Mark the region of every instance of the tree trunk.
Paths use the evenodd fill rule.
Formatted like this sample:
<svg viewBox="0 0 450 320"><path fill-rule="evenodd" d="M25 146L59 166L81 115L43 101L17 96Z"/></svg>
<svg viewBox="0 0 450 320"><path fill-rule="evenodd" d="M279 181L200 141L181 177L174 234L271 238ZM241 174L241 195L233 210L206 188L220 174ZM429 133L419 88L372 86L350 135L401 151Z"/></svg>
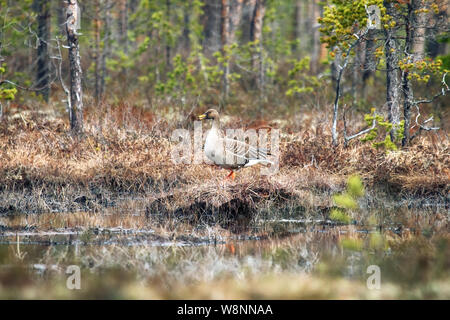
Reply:
<svg viewBox="0 0 450 320"><path fill-rule="evenodd" d="M55 10L57 14L57 18L58 30L62 36L63 35L64 35L66 31L65 25L66 17L65 6L61 6L59 2L54 1L54 5L56 6Z"/></svg>
<svg viewBox="0 0 450 320"><path fill-rule="evenodd" d="M320 50L321 50L320 39L319 25L317 20L320 16L320 8L318 4L318 0L313 0L315 1L311 1L312 23L312 48L311 69L311 73L316 74L319 68Z"/></svg>
<svg viewBox="0 0 450 320"><path fill-rule="evenodd" d="M337 81L339 73L342 55L342 53L336 45L333 49L336 53L336 54L331 64L331 73L332 87L335 88L337 84Z"/></svg>
<svg viewBox="0 0 450 320"><path fill-rule="evenodd" d="M427 22L427 13L417 13L413 12L411 18L415 20L409 22L414 24L414 28L411 33L412 45L412 52L416 58L423 58L425 54L425 41ZM412 6L412 10L420 9L425 7L421 0L411 0L411 3L407 6Z"/></svg>
<svg viewBox="0 0 450 320"><path fill-rule="evenodd" d="M172 65L171 56L171 45L168 41L168 39L166 39L165 51L167 71L171 69L171 63ZM170 0L166 0L166 11L167 19L170 23L171 11L171 4Z"/></svg>
<svg viewBox="0 0 450 320"><path fill-rule="evenodd" d="M241 21L243 4L243 0L235 0L236 4L236 5L231 8L231 21L230 28L229 43L231 44L235 42L235 35L236 31L239 26Z"/></svg>
<svg viewBox="0 0 450 320"><path fill-rule="evenodd" d="M82 84L81 85L82 73L79 48L78 34L77 31L79 22L81 18L79 15L79 8L77 0L68 0L67 11L67 20L66 24L67 38L69 50L70 76L70 89L71 111L71 115L70 120L71 130L74 134L80 136L83 132L83 107Z"/></svg>
<svg viewBox="0 0 450 320"><path fill-rule="evenodd" d="M111 10L114 5L110 0L101 0L104 4L104 14L102 18L103 22L104 35L103 42L103 48L101 56L100 64L101 68L100 79L100 97L104 98L103 97L105 92L106 86L105 79L107 75L107 71L106 62L107 58L111 55L111 36L112 38L111 29L112 21L111 14Z"/></svg>
<svg viewBox="0 0 450 320"><path fill-rule="evenodd" d="M414 97L413 96L411 81L408 79L409 73L408 69L404 69L402 75L402 88L404 100L403 102L404 122L404 129L402 142L402 146L408 145L410 140L410 131L409 133L411 114L411 108ZM415 13L415 9L414 3L408 3L408 14L405 18L405 31L406 35L405 46L405 53L410 54L411 50L414 45L414 33L413 26L416 14ZM409 59L414 60L414 55L409 55Z"/></svg>
<svg viewBox="0 0 450 320"><path fill-rule="evenodd" d="M221 9L221 0L210 0L205 2L203 9L204 13L202 18L203 24L203 30L204 36L203 45L205 53L210 54L219 50L221 45L220 39L221 25L220 15Z"/></svg>
<svg viewBox="0 0 450 320"><path fill-rule="evenodd" d="M118 37L120 46L124 54L128 56L128 0L120 0L119 5L119 15L118 20L119 32ZM121 80L124 84L128 82L128 72L127 68L122 67L120 74ZM127 91L127 86L121 86L122 96L125 96Z"/></svg>
<svg viewBox="0 0 450 320"><path fill-rule="evenodd" d="M264 86L264 64L262 52L262 36L263 22L265 14L265 0L256 0L253 17L251 22L251 26L250 33L251 41L256 43L259 47L258 51L257 58L252 57L252 62L253 70L258 71L256 79L256 85L261 94Z"/></svg>
<svg viewBox="0 0 450 320"><path fill-rule="evenodd" d="M39 40L37 50L37 62L36 87L41 88L40 93L45 101L48 102L49 100L50 88L50 75L49 66L50 66L48 50L48 44L50 37L50 0L36 0L35 5L37 15L38 27L37 35Z"/></svg>
<svg viewBox="0 0 450 320"><path fill-rule="evenodd" d="M372 76L375 69L375 65L374 52L375 43L373 39L374 37L375 30L368 30L367 39L365 42L363 65L362 80L362 91L363 99L367 99L367 83L370 77Z"/></svg>
<svg viewBox="0 0 450 320"><path fill-rule="evenodd" d="M230 21L229 17L230 9L230 5L229 0L222 0L221 19L221 36L222 54L224 58L223 71L223 92L224 98L227 98L229 93L229 81L230 65L230 61L226 59L226 47L230 45L229 39L230 41Z"/></svg>
<svg viewBox="0 0 450 320"><path fill-rule="evenodd" d="M184 26L181 40L183 44L183 48L186 52L190 52L191 45L190 42L190 32L191 34L190 25L190 14L192 6L191 7L190 2L186 7L183 16L183 22Z"/></svg>
<svg viewBox="0 0 450 320"><path fill-rule="evenodd" d="M398 72L398 51L396 42L394 38L394 31L390 28L384 30L386 38L385 47L386 67L387 71L386 76L386 96L388 111L388 119L396 128L400 121L399 92L399 88L400 84ZM390 16L394 16L395 10L391 1L383 1L388 13ZM391 132L391 140L394 141L394 129Z"/></svg>
<svg viewBox="0 0 450 320"><path fill-rule="evenodd" d="M300 45L304 45L302 39L303 41L302 34L302 26L303 18L302 20L303 8L303 2L302 0L298 0L295 2L295 6L293 20L293 39L294 41L291 47L293 51L296 51L299 47L297 41L299 41Z"/></svg>
<svg viewBox="0 0 450 320"><path fill-rule="evenodd" d="M246 43L251 41L251 34L250 30L251 30L253 16L256 3L256 0L246 0L243 6L243 10L242 19L243 22L242 27L242 41Z"/></svg>
<svg viewBox="0 0 450 320"><path fill-rule="evenodd" d="M95 75L95 80L94 97L97 104L100 101L101 97L101 53L100 46L101 38L100 34L101 30L100 7L101 0L95 0L95 13L93 22L94 32L94 38L95 46L94 53Z"/></svg>
<svg viewBox="0 0 450 320"><path fill-rule="evenodd" d="M120 0L119 7L118 27L119 31L118 36L119 43L125 54L129 53L128 52L128 37L127 32L128 34L128 0Z"/></svg>

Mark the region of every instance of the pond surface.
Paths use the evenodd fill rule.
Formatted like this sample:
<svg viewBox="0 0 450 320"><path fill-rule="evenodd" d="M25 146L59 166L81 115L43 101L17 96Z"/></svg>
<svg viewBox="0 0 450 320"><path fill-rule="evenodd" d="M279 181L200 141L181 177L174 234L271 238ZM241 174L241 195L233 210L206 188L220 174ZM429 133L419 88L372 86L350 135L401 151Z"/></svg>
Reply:
<svg viewBox="0 0 450 320"><path fill-rule="evenodd" d="M385 286L381 296L409 298L408 292L415 292L411 298L450 298L450 258L449 215L446 210L416 212L405 211L382 223L377 222L346 225L322 218L286 218L255 221L254 228L238 234L218 227L204 225L196 226L154 223L137 214L116 213L79 213L0 216L0 297L26 297L26 292L47 288L46 297L128 298L136 296L121 291L124 285L140 286L138 292L159 292L154 298L178 298L185 288L206 284L216 286L224 280L237 281L236 287L226 288L229 292L260 277L303 277L334 282L349 281L362 288L354 297L365 298L369 266L380 267ZM82 270L85 290L76 293L64 290L67 266L76 265ZM316 293L319 298L337 297L327 290ZM116 295L97 289L103 286L115 288ZM243 297L251 297L255 288L251 288ZM266 294L267 298L286 297ZM302 280L302 284L317 280Z"/></svg>

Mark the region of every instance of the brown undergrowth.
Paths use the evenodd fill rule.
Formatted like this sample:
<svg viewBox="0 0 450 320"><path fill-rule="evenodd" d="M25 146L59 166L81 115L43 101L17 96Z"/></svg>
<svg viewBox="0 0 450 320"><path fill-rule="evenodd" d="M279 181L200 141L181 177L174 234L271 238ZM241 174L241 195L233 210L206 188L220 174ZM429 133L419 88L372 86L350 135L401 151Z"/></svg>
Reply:
<svg viewBox="0 0 450 320"><path fill-rule="evenodd" d="M193 222L199 221L227 223L231 221L249 222L257 216L275 212L305 213L310 212L322 213L332 206L330 195L343 189L348 176L357 173L362 177L370 194L380 194L396 201L406 198L435 198L448 205L450 174L449 140L444 133L419 137L412 146L399 151L387 153L355 140L347 147L331 148L328 123L315 120L308 114L286 120L259 121L258 125L264 124L279 128L281 133L280 158L280 171L273 176L261 176L257 167L239 171L235 181L223 180L227 172L207 165L174 165L171 160L171 152L176 143L170 141L171 132L177 128L192 128L192 114L171 115L163 117L154 112L127 105L107 106L87 110L85 136L79 140L70 135L67 121L53 112L37 112L18 106L9 109L0 123L0 214L74 211L85 210L98 211L107 207L127 206L146 213L146 217L172 217ZM224 126L235 127L239 125L251 128L252 122L231 115L224 118ZM374 200L366 202L376 206L382 204Z"/></svg>

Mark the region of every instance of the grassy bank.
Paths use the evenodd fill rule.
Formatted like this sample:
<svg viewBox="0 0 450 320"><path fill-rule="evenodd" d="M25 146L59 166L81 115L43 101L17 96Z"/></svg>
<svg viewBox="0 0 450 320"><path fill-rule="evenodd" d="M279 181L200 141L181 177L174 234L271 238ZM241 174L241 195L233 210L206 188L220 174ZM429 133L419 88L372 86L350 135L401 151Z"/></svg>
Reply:
<svg viewBox="0 0 450 320"><path fill-rule="evenodd" d="M177 128L192 128L193 114L173 114L169 117L162 117L154 112L127 105L109 106L89 108L86 115L87 122L85 136L78 140L69 135L68 124L60 115L50 112L35 112L20 106L11 108L0 123L0 214L53 212L96 211L111 207L127 207L151 214L175 216L195 221L201 218L214 219L220 214L224 220L251 219L256 214L273 211L292 213L327 213L332 204L331 195L344 189L347 176L357 173L361 176L368 192L360 205L369 207L424 206L432 202L447 206L450 181L449 141L445 133L425 135L416 139L410 148L388 153L374 148L369 144L353 140L348 147L331 148L330 143L329 123L305 113L298 116L286 116L279 119L250 119L234 116L223 116L224 127L253 127L257 125L267 125L281 129L280 172L271 176L260 176L258 168L240 170L235 181L224 181L226 171L207 165L174 165L171 160L171 152L176 143L170 141L171 132ZM363 125L355 123L349 127L355 131Z"/></svg>

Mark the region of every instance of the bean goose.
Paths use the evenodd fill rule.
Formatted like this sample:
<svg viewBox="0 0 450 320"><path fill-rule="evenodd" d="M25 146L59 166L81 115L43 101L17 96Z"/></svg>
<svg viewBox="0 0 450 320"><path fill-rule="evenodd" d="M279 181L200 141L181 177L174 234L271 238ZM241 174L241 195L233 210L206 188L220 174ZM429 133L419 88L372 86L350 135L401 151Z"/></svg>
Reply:
<svg viewBox="0 0 450 320"><path fill-rule="evenodd" d="M226 177L234 180L235 176L235 171L240 169L243 167L249 167L258 164L268 165L273 163L267 159L267 155L271 154L265 149L256 147L242 141L230 138L224 135L220 127L220 122L219 113L214 109L208 109L205 113L198 116L198 120L212 120L212 126L206 137L204 152L208 159L218 166L230 170L230 174Z"/></svg>

